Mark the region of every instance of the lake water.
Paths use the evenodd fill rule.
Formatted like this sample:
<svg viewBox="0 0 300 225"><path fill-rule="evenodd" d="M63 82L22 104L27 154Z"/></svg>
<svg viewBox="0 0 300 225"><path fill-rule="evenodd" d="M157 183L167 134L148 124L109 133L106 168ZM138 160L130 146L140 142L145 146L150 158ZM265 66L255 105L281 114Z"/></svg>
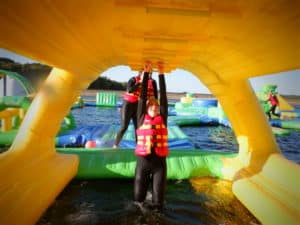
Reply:
<svg viewBox="0 0 300 225"><path fill-rule="evenodd" d="M109 179L87 180L73 180L69 184L37 223L39 225L104 225L115 224L142 225L146 224L153 225L159 224L170 225L214 225L218 224L226 225L233 224L238 225L249 224L253 225L261 223L235 198L231 191L231 182L223 180L210 178L196 178L198 179L168 181L165 206L166 207L163 213L154 212L150 210L141 211L132 206L133 186L133 179ZM234 134L230 128L221 126L203 126L201 127L183 127L182 129L190 138L195 148L216 151L229 151L234 152L238 151L238 146ZM120 115L117 109L101 109L93 107L83 107L85 108L73 110L77 125L113 124L120 124ZM283 156L300 164L300 131L293 131L288 135L275 137L281 149ZM201 189L195 187L195 183L200 184ZM151 194L149 191L147 199L151 200ZM296 109L300 111L299 105Z"/></svg>
<svg viewBox="0 0 300 225"><path fill-rule="evenodd" d="M204 150L234 152L238 152L238 145L235 137L233 132L231 128L222 126L193 126L189 127L183 127L181 128L186 135L190 137L190 139L193 144L195 149ZM107 124L120 124L120 114L118 110L114 108L105 108L107 109L92 107L84 107L84 108L73 110L74 117L78 126L84 125ZM281 136L277 135L275 136L278 144L282 153L284 157L295 162L300 163L300 130L292 130L289 135L285 135ZM300 106L295 106L296 111L300 113Z"/></svg>

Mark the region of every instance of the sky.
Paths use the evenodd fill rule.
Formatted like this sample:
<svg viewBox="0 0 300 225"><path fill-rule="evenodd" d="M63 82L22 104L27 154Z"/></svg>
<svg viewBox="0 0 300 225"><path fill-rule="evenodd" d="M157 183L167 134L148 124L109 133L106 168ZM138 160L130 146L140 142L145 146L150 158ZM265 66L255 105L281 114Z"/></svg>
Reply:
<svg viewBox="0 0 300 225"><path fill-rule="evenodd" d="M296 95L300 96L300 69L286 72L268 75L262 77L252 78L251 77L250 82L255 92L256 91L261 90L265 84L275 84L278 86L277 91L282 95ZM209 94L210 92L195 75L187 71L179 69L177 69L168 74L167 72L166 76L167 87L169 92L183 92L198 93ZM100 75L116 81L123 82L127 82L131 77L136 75L138 73L136 71L132 71L129 66L118 66L110 68ZM12 59L16 62L23 63L32 63L36 61L30 59L0 48L0 57L4 57ZM157 73L154 73L152 78L157 79Z"/></svg>

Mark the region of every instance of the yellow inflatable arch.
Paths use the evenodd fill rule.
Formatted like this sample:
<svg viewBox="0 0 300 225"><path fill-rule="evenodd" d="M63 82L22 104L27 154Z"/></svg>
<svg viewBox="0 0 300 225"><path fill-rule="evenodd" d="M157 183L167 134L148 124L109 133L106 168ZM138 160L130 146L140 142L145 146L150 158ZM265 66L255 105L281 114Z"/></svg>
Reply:
<svg viewBox="0 0 300 225"><path fill-rule="evenodd" d="M233 192L248 209L265 225L300 224L300 170L298 165L287 160L282 157L271 130L248 81L252 77L300 68L300 7L298 1L272 0L235 1L229 0L220 1L208 0L193 1L179 0L152 0L62 1L58 0L48 1L22 1L12 0L0 2L0 46L4 48L53 66L53 70L34 100L9 151L0 154L0 224L5 225L34 224L59 193L77 172L78 160L76 156L55 153L54 138L64 117L77 97L101 72L112 66L123 64L128 65L134 70L139 68L145 60L164 60L168 71L181 68L192 72L205 84L221 103L232 124L239 143L239 154L237 158L224 160L223 176L233 180Z"/></svg>

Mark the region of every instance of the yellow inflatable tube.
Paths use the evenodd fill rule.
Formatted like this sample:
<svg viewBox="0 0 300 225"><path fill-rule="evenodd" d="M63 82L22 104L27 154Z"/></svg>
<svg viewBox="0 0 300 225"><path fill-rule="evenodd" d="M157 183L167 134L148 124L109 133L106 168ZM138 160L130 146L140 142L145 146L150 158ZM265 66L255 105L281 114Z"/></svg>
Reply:
<svg viewBox="0 0 300 225"><path fill-rule="evenodd" d="M4 131L2 132L8 131L12 129L12 127L13 121L12 123L13 117L18 116L23 113L20 113L22 109L8 108L0 112L1 127L1 131Z"/></svg>
<svg viewBox="0 0 300 225"><path fill-rule="evenodd" d="M299 198L299 166L291 163L278 154L271 154L262 169L262 171L248 178L243 178L233 183L233 191L243 203L247 203L247 208L264 224L299 224L299 213L300 209Z"/></svg>
<svg viewBox="0 0 300 225"><path fill-rule="evenodd" d="M41 215L77 172L78 160L76 156L60 154L56 153L54 146L54 138L60 127L61 119L66 115L69 110L69 105L72 105L78 94L77 88L81 86L77 82L73 82L73 75L62 70L54 69L44 86L35 98L21 126L13 144L7 152L0 154L0 178L1 182L0 189L1 193L0 202L0 225L13 224L17 225L22 224L34 224Z"/></svg>
<svg viewBox="0 0 300 225"><path fill-rule="evenodd" d="M54 138L59 129L61 122L76 98L100 72L115 65L129 65L137 70L145 59L161 59L167 62L168 69L182 68L195 74L209 89L221 104L232 125L239 144L239 156L234 159L224 159L223 177L233 180L233 192L250 211L264 224L276 225L289 224L299 224L300 218L300 166L282 158L265 116L247 79L256 76L300 68L298 39L299 35L299 7L295 4L288 5L281 1L276 1L270 6L267 0L254 1L249 4L239 4L243 1L204 1L204 8L193 0L186 5L185 1L159 4L154 1L94 1L90 4L72 4L68 1L1 1L0 7L1 11L0 18L1 24L0 41L2 47L62 69L54 69L45 84L34 100L26 115L15 140L9 151L0 154L0 225L25 225L34 224L55 198L76 173L78 162L77 156L57 154L54 147ZM177 26L171 26L161 22L169 18L165 13L169 14ZM199 20L199 29L188 29L194 22ZM199 17L185 16L188 11L190 15L200 13ZM210 24L210 29L206 26L200 24ZM273 12L278 12L275 18ZM115 18L130 18L120 20ZM128 9L133 6L135 10ZM155 15L151 15L154 9Z"/></svg>
<svg viewBox="0 0 300 225"><path fill-rule="evenodd" d="M258 102L248 82L249 81L233 81L228 84L229 88L220 85L216 87L212 86L212 90L217 89L216 92L220 94L219 99L233 125L234 130L239 144L239 154L237 158L233 160L228 159L224 160L224 175L233 180L233 192L248 209L264 224L276 225L285 224L299 224L300 218L300 192L299 165L285 159L280 154L278 146L267 122L265 115L261 110Z"/></svg>
<svg viewBox="0 0 300 225"><path fill-rule="evenodd" d="M223 173L225 178L233 180L233 192L238 199L264 224L274 225L289 224L295 225L299 224L300 218L300 181L299 177L300 171L300 166L283 158L264 113L261 108L248 80L235 78L237 79L226 80L220 79L221 75L200 63L193 62L189 65L189 69L195 74L202 74L198 76L212 92L216 96L232 124L239 146L239 155L234 159L224 159Z"/></svg>

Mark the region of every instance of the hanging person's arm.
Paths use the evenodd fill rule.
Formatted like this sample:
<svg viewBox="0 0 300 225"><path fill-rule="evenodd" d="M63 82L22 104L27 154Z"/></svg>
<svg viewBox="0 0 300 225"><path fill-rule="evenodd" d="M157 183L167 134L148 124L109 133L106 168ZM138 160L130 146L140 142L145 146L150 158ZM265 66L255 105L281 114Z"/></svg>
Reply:
<svg viewBox="0 0 300 225"><path fill-rule="evenodd" d="M137 121L138 127L142 125L146 112L147 97L148 87L149 74L151 66L151 62L147 61L145 64L144 71L144 73L142 81L142 88L140 98L138 102L137 113Z"/></svg>
<svg viewBox="0 0 300 225"><path fill-rule="evenodd" d="M157 67L159 75L158 74L159 80L160 98L160 113L163 118L165 124L167 127L168 109L168 102L166 90L166 85L164 71L164 66L163 62L158 62L157 65Z"/></svg>
<svg viewBox="0 0 300 225"><path fill-rule="evenodd" d="M152 78L152 83L154 94L155 99L158 99L158 95L157 84L155 80L153 79Z"/></svg>

